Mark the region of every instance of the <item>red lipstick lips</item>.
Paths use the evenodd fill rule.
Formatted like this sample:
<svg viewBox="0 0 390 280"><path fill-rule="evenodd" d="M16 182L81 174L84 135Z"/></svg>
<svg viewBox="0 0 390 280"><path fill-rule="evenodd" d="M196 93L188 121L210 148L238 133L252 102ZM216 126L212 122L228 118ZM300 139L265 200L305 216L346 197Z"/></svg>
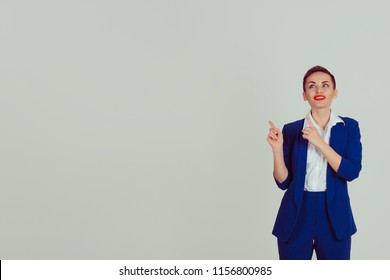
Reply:
<svg viewBox="0 0 390 280"><path fill-rule="evenodd" d="M326 97L323 95L316 95L314 98L314 100L319 100L317 101L324 100Z"/></svg>

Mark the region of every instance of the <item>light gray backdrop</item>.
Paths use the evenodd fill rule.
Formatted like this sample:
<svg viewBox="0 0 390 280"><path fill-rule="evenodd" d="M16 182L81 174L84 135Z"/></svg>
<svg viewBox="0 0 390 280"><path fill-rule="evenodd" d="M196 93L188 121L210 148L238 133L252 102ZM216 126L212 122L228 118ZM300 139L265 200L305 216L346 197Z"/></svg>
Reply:
<svg viewBox="0 0 390 280"><path fill-rule="evenodd" d="M350 193L358 231L353 238L352 259L390 259L389 194L389 129L388 118L390 97L389 84L390 50L388 4L384 1L237 1L210 0L206 1L44 0L0 1L0 110L1 122L0 189L0 259L278 259L276 241L271 232L282 193L273 182L271 149L266 141L269 118L281 127L285 123L304 117L310 107L302 99L301 80L307 68L318 64L329 68L337 78L339 95L332 108L339 114L356 118L360 123L364 150L363 169L360 178L350 184Z"/></svg>

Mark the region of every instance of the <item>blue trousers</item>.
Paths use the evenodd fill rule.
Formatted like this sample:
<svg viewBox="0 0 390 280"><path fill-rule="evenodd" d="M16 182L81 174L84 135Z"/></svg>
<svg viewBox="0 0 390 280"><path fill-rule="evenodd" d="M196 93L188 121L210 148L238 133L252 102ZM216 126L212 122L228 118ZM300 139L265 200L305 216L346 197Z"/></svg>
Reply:
<svg viewBox="0 0 390 280"><path fill-rule="evenodd" d="M308 260L312 259L313 251L315 251L318 260L350 260L351 242L351 237L342 240L338 240L335 238L329 218L327 214L326 205L326 192L306 192L305 190L301 211L298 220L291 237L285 242L278 240L278 244L279 258L282 260Z"/></svg>

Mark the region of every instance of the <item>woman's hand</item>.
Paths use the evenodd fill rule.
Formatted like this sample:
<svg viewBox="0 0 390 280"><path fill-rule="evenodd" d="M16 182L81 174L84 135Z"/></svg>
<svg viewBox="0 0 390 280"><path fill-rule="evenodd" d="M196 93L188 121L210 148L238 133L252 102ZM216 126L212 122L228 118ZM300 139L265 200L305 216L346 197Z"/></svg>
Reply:
<svg viewBox="0 0 390 280"><path fill-rule="evenodd" d="M308 140L311 144L318 148L322 148L320 146L324 144L325 144L324 140L322 139L314 125L311 120L308 114L306 117L309 125L310 126L303 129L303 138Z"/></svg>
<svg viewBox="0 0 390 280"><path fill-rule="evenodd" d="M320 153L322 153L329 164L335 172L338 172L342 159L340 155L336 152L334 151L332 147L327 144L320 136L317 130L314 126L314 125L311 121L309 116L307 114L307 118L309 125L309 127L303 129L303 138L306 139L317 148Z"/></svg>
<svg viewBox="0 0 390 280"><path fill-rule="evenodd" d="M268 143L270 144L273 150L279 150L283 148L283 135L280 129L276 127L274 123L271 121L269 121L269 123L271 127L269 130L269 132L267 138Z"/></svg>
<svg viewBox="0 0 390 280"><path fill-rule="evenodd" d="M284 161L283 142L283 135L281 130L275 126L275 125L272 121L268 121L271 127L268 134L267 139L268 143L271 145L273 153L274 163L274 170L273 174L275 179L280 183L284 182L288 176L288 170L286 166Z"/></svg>

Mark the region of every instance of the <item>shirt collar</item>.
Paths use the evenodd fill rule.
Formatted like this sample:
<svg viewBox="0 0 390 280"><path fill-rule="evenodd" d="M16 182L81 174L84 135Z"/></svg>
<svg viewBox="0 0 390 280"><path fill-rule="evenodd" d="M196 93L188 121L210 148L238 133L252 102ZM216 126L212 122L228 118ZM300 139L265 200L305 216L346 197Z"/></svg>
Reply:
<svg viewBox="0 0 390 280"><path fill-rule="evenodd" d="M328 123L326 129L332 127L338 123L342 123L345 124L343 120L331 110L330 118ZM311 114L311 111L309 111L308 114L312 122L317 129L321 129L322 130L317 124ZM309 127L308 121L307 120L305 116L304 121L304 126L302 127Z"/></svg>

